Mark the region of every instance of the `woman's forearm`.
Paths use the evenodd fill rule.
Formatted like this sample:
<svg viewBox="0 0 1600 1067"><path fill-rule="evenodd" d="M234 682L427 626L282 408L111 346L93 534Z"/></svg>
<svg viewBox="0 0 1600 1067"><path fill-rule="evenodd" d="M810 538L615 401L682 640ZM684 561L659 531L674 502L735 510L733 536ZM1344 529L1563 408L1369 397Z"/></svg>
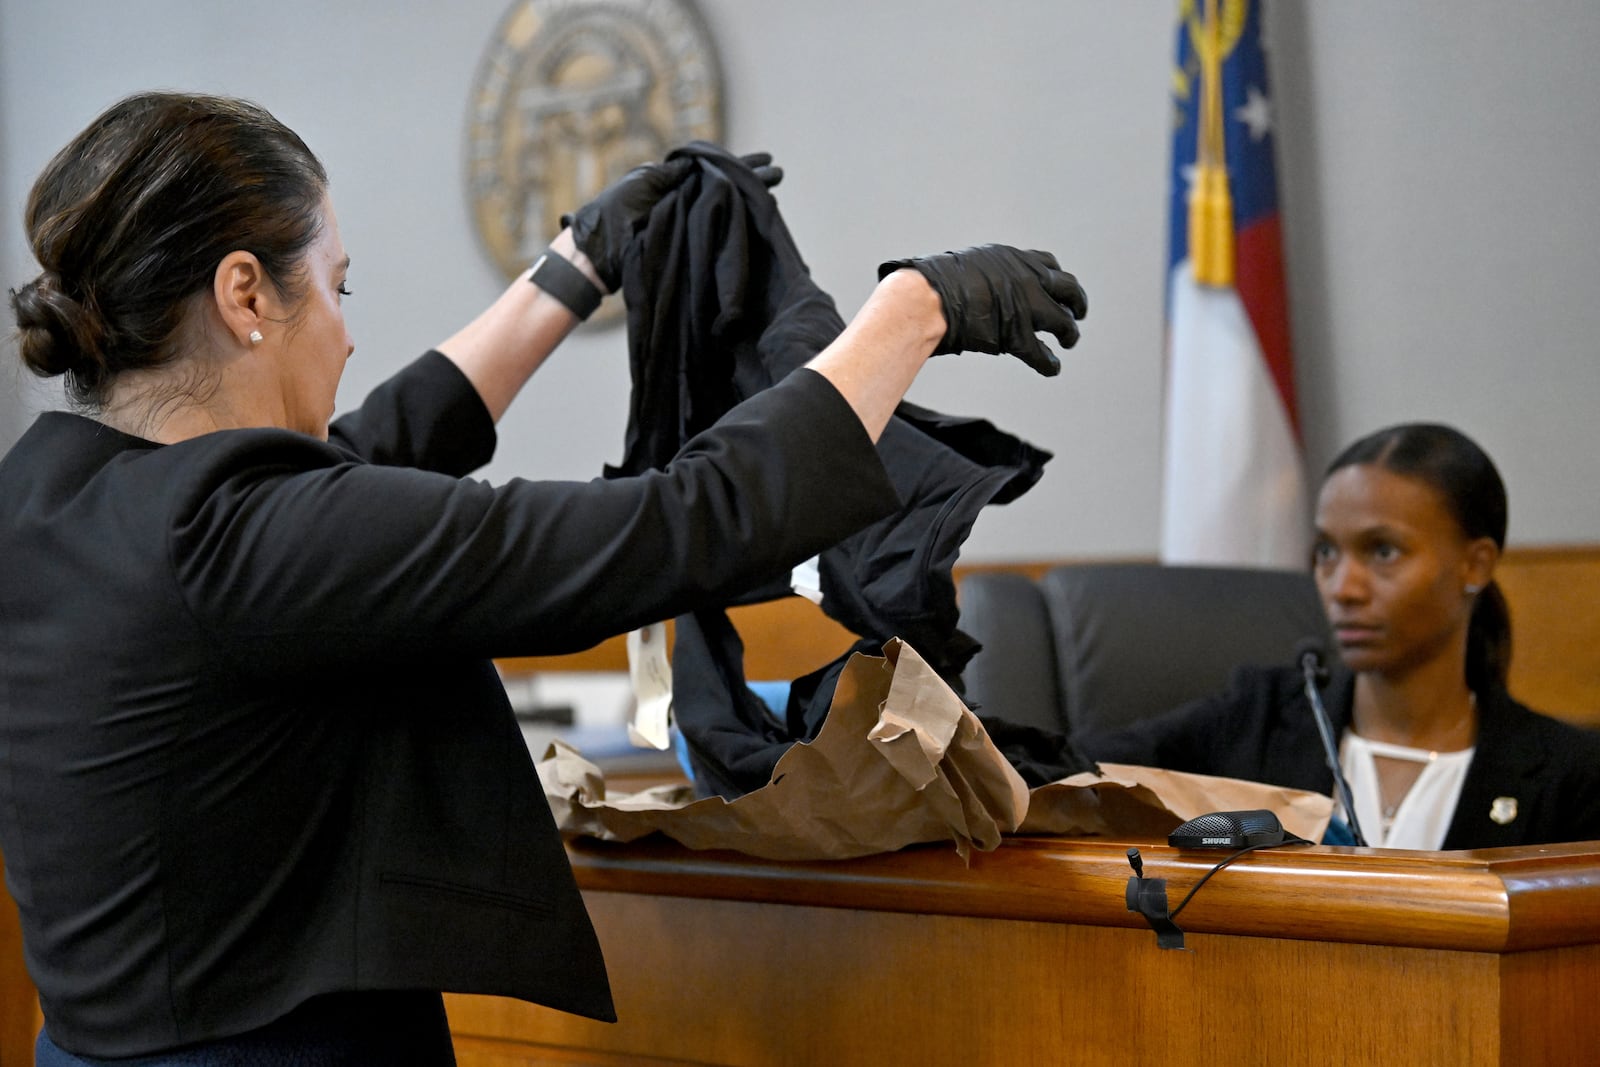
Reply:
<svg viewBox="0 0 1600 1067"><path fill-rule="evenodd" d="M525 271L481 314L436 348L459 366L480 395L494 420L498 422L530 377L580 321L565 305L530 282ZM551 244L549 254L566 256L600 288L600 282L586 258L575 249L569 231L563 230Z"/></svg>
<svg viewBox="0 0 1600 1067"><path fill-rule="evenodd" d="M894 411L947 328L938 295L917 271L900 269L882 280L857 314L835 340L807 364L828 379L846 399L874 441L878 440Z"/></svg>

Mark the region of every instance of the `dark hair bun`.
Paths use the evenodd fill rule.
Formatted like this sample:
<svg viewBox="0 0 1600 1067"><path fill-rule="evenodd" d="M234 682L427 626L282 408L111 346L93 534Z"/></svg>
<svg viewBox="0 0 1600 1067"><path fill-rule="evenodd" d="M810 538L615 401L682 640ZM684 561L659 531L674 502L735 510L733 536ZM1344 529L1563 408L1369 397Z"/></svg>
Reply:
<svg viewBox="0 0 1600 1067"><path fill-rule="evenodd" d="M118 374L156 369L189 354L178 334L194 314L191 297L210 291L216 266L232 251L249 250L259 259L265 276L293 301L301 299L303 260L323 223L326 173L299 137L258 106L236 99L191 94L137 93L113 104L53 157L33 185L25 213L28 242L43 273L11 298L20 331L19 356L30 369L44 376L64 375L67 398L92 410L106 405ZM194 357L207 360L213 354L202 345Z"/></svg>
<svg viewBox="0 0 1600 1067"><path fill-rule="evenodd" d="M92 380L104 373L106 366L104 353L105 325L99 314L64 291L54 271L45 271L30 283L11 293L11 301L16 317L20 357L26 366L40 376L51 377L69 373Z"/></svg>

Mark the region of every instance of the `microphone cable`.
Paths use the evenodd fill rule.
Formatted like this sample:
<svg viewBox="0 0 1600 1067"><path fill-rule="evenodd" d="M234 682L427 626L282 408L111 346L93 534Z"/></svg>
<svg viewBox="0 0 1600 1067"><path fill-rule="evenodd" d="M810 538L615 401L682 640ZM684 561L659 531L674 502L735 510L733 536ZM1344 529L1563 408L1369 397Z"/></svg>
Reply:
<svg viewBox="0 0 1600 1067"><path fill-rule="evenodd" d="M1214 874L1246 854L1258 850L1286 845L1309 845L1314 843L1296 835L1287 835L1282 841L1263 842L1238 849L1211 867L1191 888L1176 908L1168 910L1165 879L1145 877L1142 857L1137 847L1129 847L1126 854L1135 875L1128 880L1125 894L1128 910L1141 914L1157 935L1158 949L1185 950L1185 932L1176 924L1176 918L1201 888Z"/></svg>
<svg viewBox="0 0 1600 1067"><path fill-rule="evenodd" d="M1289 835L1280 843L1264 843L1245 846L1230 854L1210 868L1191 888L1176 908L1170 911L1169 918L1175 919L1205 883L1216 873L1247 853L1268 848L1280 847L1284 845L1309 845L1314 843L1296 835Z"/></svg>

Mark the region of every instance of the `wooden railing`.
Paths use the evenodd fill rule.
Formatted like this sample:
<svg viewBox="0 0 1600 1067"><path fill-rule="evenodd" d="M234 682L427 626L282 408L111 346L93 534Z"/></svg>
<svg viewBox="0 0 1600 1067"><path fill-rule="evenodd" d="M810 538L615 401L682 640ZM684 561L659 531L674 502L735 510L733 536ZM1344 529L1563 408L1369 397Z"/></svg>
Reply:
<svg viewBox="0 0 1600 1067"><path fill-rule="evenodd" d="M1148 877L1167 879L1169 902L1186 897L1221 857L1149 841L1010 838L964 865L949 847L926 847L848 861L781 863L727 853L693 852L658 838L621 845L574 841L570 853L607 959L620 1021L600 1024L508 999L447 997L461 1067L675 1064L806 1065L819 1063L1116 1064L1132 1063L1557 1065L1591 1062L1600 1034L1592 993L1600 979L1600 857L1595 843L1438 854L1319 847L1260 851L1221 871L1180 915L1187 952L1162 952L1143 919L1126 909L1127 845L1140 847Z"/></svg>

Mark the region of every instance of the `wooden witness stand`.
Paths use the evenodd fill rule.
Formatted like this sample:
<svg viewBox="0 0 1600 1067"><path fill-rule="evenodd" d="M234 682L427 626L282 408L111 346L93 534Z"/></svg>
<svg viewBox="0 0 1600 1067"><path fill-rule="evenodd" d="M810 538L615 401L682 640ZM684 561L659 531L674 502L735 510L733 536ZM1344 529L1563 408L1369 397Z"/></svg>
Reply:
<svg viewBox="0 0 1600 1067"><path fill-rule="evenodd" d="M1179 917L1189 950L1161 951L1143 919L1125 909L1128 841L1013 837L965 867L949 845L847 861L779 864L732 853L694 852L655 837L627 846L575 840L568 847L606 953L621 1022L609 1026L503 998L451 995L447 1002L461 1067L628 1064L1244 1064L1566 1065L1589 1062L1600 1041L1600 843L1447 854L1300 846L1245 856L1209 880ZM31 1064L39 1010L21 963L14 908L6 901L0 924L0 1066ZM1173 907L1220 857L1138 841L1148 877L1166 878Z"/></svg>
<svg viewBox="0 0 1600 1067"><path fill-rule="evenodd" d="M449 1006L462 1067L530 1067L537 1064L1211 1064L1575 1064L1592 1062L1600 1045L1600 842L1539 848L1439 853L1306 847L1247 855L1212 878L1179 917L1190 951L1161 951L1143 918L1126 910L1127 846L1140 846L1147 876L1165 878L1173 907L1221 856L1172 850L1152 842L1013 838L965 867L948 846L832 863L779 864L732 854L696 853L657 839L623 847L576 840L568 847L607 956L621 1022L599 1025L508 1000L451 996ZM1600 728L1600 545L1511 549L1496 572L1512 608L1516 640L1510 689L1533 707ZM797 599L730 611L746 641L748 678L793 678L839 655L853 637ZM620 638L576 657L524 661L525 670L626 670ZM1037 577L1051 564L1005 566Z"/></svg>
<svg viewBox="0 0 1600 1067"><path fill-rule="evenodd" d="M654 837L627 846L575 840L569 848L607 956L620 1022L607 1026L499 997L447 997L461 1067L555 1064L1301 1064L1520 1065L1589 1063L1600 1038L1600 843L1448 853L1298 847L1248 854L1211 878L1179 917L1188 950L1158 950L1153 932L1125 904L1128 841L1013 837L965 866L948 845L837 862L777 863L731 853L696 853ZM1224 853L1181 852L1138 841L1148 877L1166 878L1172 907Z"/></svg>
<svg viewBox="0 0 1600 1067"><path fill-rule="evenodd" d="M1301 847L1246 856L1210 880L1180 917L1191 952L1160 951L1143 919L1124 908L1128 844L1140 845L1149 877L1166 878L1173 907L1219 856L1174 852L1155 842L1013 838L965 866L947 845L836 863L778 864L736 855L692 852L658 839L624 847L574 840L569 850L604 945L622 1021L609 1027L498 998L451 996L449 1006L462 1067L521 1067L536 1064L1136 1064L1140 1063L1561 1064L1590 1062L1600 1039L1600 844L1445 854ZM1512 550L1498 569L1518 634L1510 688L1523 701L1574 721L1600 727L1600 545ZM731 612L746 641L748 678L794 678L837 656L854 638L796 598ZM0 1067L30 1064L39 1008L23 964L15 906L0 899ZM626 669L620 637L581 655L504 663L513 671ZM1038 576L1048 563L1012 567Z"/></svg>

